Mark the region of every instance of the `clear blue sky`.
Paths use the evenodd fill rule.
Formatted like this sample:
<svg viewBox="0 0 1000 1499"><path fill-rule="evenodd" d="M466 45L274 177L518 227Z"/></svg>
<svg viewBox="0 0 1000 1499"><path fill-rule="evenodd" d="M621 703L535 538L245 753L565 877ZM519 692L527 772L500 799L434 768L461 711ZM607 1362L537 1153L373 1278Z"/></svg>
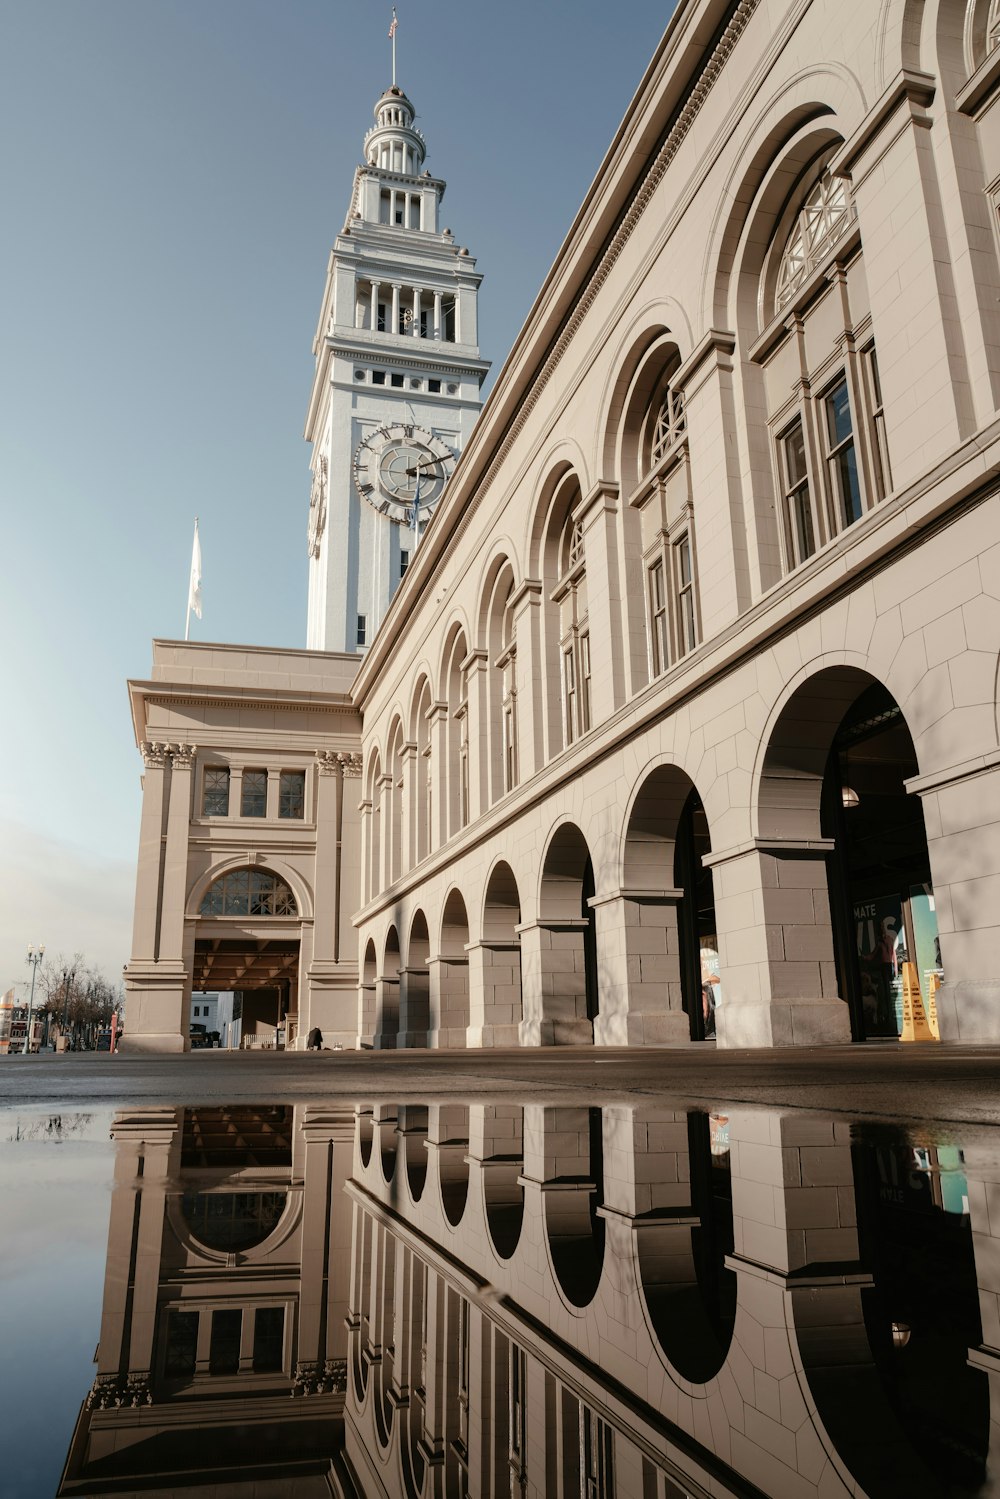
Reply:
<svg viewBox="0 0 1000 1499"><path fill-rule="evenodd" d="M194 515L202 518L204 615L192 638L280 645L304 645L309 452L301 437L312 364L310 351L330 246L345 217L352 177L375 100L390 80L389 4L353 0L6 0L0 68L3 335L0 339L0 509L4 646L0 660L0 990L25 977L24 950L34 940L67 954L80 949L116 974L127 959L140 789L124 681L149 674L151 637L182 635ZM398 79L415 103L432 171L448 180L445 218L483 270L480 346L498 371L668 21L673 0L399 0Z"/></svg>

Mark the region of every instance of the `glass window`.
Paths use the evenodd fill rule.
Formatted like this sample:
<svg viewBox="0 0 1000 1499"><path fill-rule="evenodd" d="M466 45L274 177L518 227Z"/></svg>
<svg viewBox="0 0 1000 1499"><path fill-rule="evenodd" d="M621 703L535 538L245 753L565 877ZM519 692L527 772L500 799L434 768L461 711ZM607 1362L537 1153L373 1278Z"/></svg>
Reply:
<svg viewBox="0 0 1000 1499"><path fill-rule="evenodd" d="M510 1344L509 1400L510 1442L510 1457L520 1467L523 1463L526 1450L526 1354L516 1345Z"/></svg>
<svg viewBox="0 0 1000 1499"><path fill-rule="evenodd" d="M276 875L263 870L238 869L229 872L213 882L203 897L198 914L205 916L275 916L298 915L294 896L287 884Z"/></svg>
<svg viewBox="0 0 1000 1499"><path fill-rule="evenodd" d="M226 1375L239 1373L242 1309L220 1309L212 1312L209 1370L212 1375Z"/></svg>
<svg viewBox="0 0 1000 1499"><path fill-rule="evenodd" d="M432 393L440 393L441 387L441 379L433 378L428 379L428 390Z"/></svg>
<svg viewBox="0 0 1000 1499"><path fill-rule="evenodd" d="M253 1366L254 1372L279 1372L283 1369L284 1308L280 1307L257 1308L254 1324Z"/></svg>
<svg viewBox="0 0 1000 1499"><path fill-rule="evenodd" d="M357 617L357 631L356 642L359 647L366 645L366 637L367 633L366 624L366 616L360 613Z"/></svg>
<svg viewBox="0 0 1000 1499"><path fill-rule="evenodd" d="M865 351L864 360L868 382L870 407L872 415L875 481L878 498L884 498L891 489L891 476L886 435L883 398L875 348L873 344Z"/></svg>
<svg viewBox="0 0 1000 1499"><path fill-rule="evenodd" d="M402 374L396 373L392 373L390 377L391 386L395 388L402 388L404 383L404 378Z"/></svg>
<svg viewBox="0 0 1000 1499"><path fill-rule="evenodd" d="M810 493L802 420L797 420L780 439L785 483L785 520L790 566L797 566L815 552Z"/></svg>
<svg viewBox="0 0 1000 1499"><path fill-rule="evenodd" d="M667 667L669 659L668 630L664 565L662 559L655 562L649 570L648 579L652 643L652 663L654 676L661 674Z"/></svg>
<svg viewBox="0 0 1000 1499"><path fill-rule="evenodd" d="M241 816L246 817L264 817L266 813L267 787L267 770L244 770L242 776L241 803Z"/></svg>
<svg viewBox="0 0 1000 1499"><path fill-rule="evenodd" d="M667 388L653 425L650 466L654 468L667 451L686 429L686 420L683 393Z"/></svg>
<svg viewBox="0 0 1000 1499"><path fill-rule="evenodd" d="M847 227L853 215L853 207L846 181L825 171L804 202L786 243L779 263L775 293L775 310L779 311L793 300L798 290L818 266Z"/></svg>
<svg viewBox="0 0 1000 1499"><path fill-rule="evenodd" d="M206 767L204 774L202 812L204 816L228 816L230 772L228 767Z"/></svg>
<svg viewBox="0 0 1000 1499"><path fill-rule="evenodd" d="M862 517L862 503L850 404L846 378L841 378L825 398L828 445L828 461L832 483L838 506L839 525L848 526Z"/></svg>
<svg viewBox="0 0 1000 1499"><path fill-rule="evenodd" d="M280 773L279 788L279 805L278 812L279 818L290 819L303 819L304 813L305 772L301 771L286 771Z"/></svg>
<svg viewBox="0 0 1000 1499"><path fill-rule="evenodd" d="M386 374L384 370L373 370L372 375L372 381L374 385L384 386L386 382Z"/></svg>
<svg viewBox="0 0 1000 1499"><path fill-rule="evenodd" d="M199 1313L195 1311L171 1311L168 1315L164 1373L169 1378L179 1378L193 1375L195 1371L198 1333Z"/></svg>
<svg viewBox="0 0 1000 1499"><path fill-rule="evenodd" d="M572 647L563 651L564 706L565 718L565 728L567 744L572 743L576 736L576 684L575 661Z"/></svg>
<svg viewBox="0 0 1000 1499"><path fill-rule="evenodd" d="M408 550L400 549L400 561L399 565L400 575L401 579L405 574L409 565L410 555Z"/></svg>
<svg viewBox="0 0 1000 1499"><path fill-rule="evenodd" d="M693 568L690 538L685 536L676 544L678 577L678 606L681 649L685 653L693 649L696 643L696 632L693 584Z"/></svg>
<svg viewBox="0 0 1000 1499"><path fill-rule="evenodd" d="M589 631L581 634L580 639L580 720L581 732L588 732L591 726L591 659Z"/></svg>

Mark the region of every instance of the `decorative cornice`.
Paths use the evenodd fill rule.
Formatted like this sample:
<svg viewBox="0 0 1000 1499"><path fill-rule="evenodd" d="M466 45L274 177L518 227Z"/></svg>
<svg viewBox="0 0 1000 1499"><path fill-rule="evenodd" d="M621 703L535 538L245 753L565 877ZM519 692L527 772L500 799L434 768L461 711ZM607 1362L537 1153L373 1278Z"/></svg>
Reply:
<svg viewBox="0 0 1000 1499"><path fill-rule="evenodd" d="M328 1359L324 1361L301 1361L297 1364L293 1378L293 1387L290 1393L292 1398L320 1394L346 1394L347 1384L347 1359Z"/></svg>
<svg viewBox="0 0 1000 1499"><path fill-rule="evenodd" d="M122 1407L137 1408L153 1404L149 1371L139 1373L98 1375L86 1398L86 1410L103 1410Z"/></svg>
<svg viewBox="0 0 1000 1499"><path fill-rule="evenodd" d="M149 768L163 768L169 758L176 768L190 768L193 763L196 752L195 747L184 743L176 743L152 741L140 741L139 748L143 756L145 766Z"/></svg>
<svg viewBox="0 0 1000 1499"><path fill-rule="evenodd" d="M540 370L531 382L505 437L477 488L477 497L481 497L490 487L574 338L693 125L703 105L761 0L739 0L736 10L700 74L656 158L636 192L600 261Z"/></svg>

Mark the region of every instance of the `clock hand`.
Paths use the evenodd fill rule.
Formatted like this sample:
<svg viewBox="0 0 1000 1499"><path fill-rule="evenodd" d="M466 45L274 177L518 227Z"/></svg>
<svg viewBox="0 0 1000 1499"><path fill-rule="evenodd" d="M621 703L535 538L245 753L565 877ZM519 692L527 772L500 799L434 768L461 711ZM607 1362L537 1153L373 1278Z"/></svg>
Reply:
<svg viewBox="0 0 1000 1499"><path fill-rule="evenodd" d="M442 463L441 459L433 456L426 460L405 471L408 476L415 476L419 471Z"/></svg>

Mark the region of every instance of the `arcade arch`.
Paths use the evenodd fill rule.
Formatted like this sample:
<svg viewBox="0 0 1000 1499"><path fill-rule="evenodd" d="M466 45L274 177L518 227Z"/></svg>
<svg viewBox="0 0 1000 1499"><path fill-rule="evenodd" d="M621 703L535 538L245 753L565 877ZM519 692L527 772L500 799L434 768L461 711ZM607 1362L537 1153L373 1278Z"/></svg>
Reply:
<svg viewBox="0 0 1000 1499"><path fill-rule="evenodd" d="M584 1044L594 1040L594 1023L599 1011L596 919L592 902L595 892L593 865L587 842L579 828L570 823L562 823L549 840L542 867L537 923L541 1044Z"/></svg>

